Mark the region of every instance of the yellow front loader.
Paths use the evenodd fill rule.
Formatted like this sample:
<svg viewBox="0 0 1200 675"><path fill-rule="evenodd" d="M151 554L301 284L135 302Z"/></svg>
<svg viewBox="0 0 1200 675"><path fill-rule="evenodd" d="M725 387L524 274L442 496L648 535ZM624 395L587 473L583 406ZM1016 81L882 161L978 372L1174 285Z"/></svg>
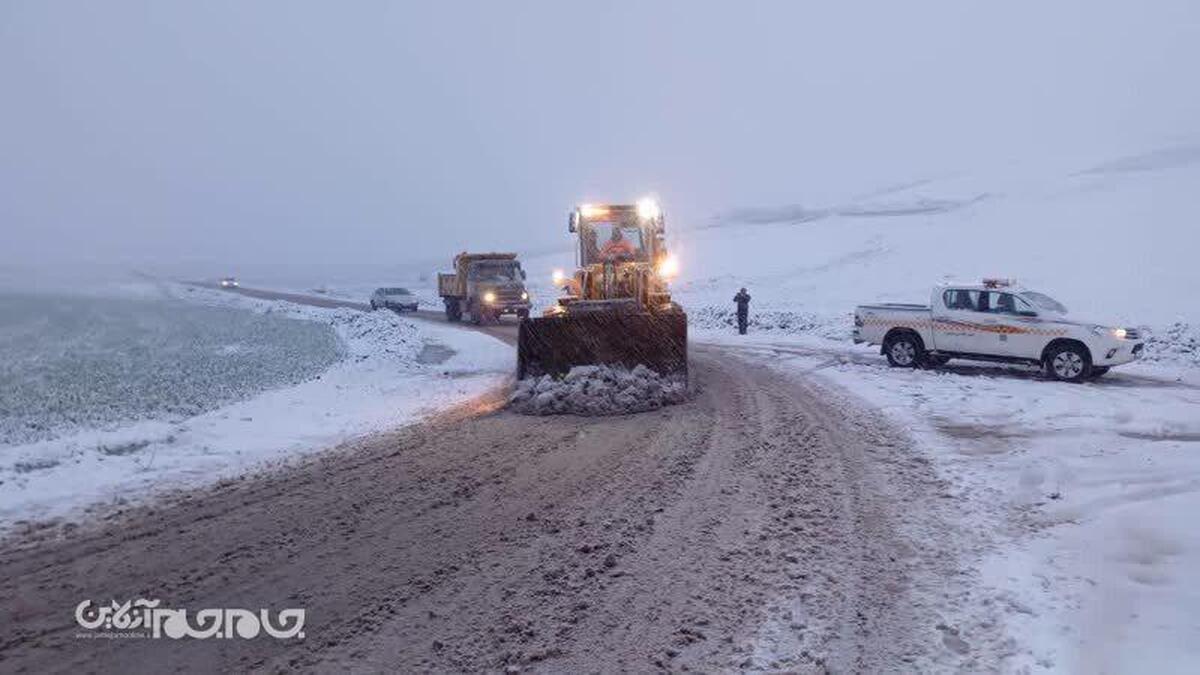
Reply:
<svg viewBox="0 0 1200 675"><path fill-rule="evenodd" d="M543 317L521 320L518 341L518 378L544 374L563 375L576 365L616 365L632 368L640 363L664 376L687 378L687 316L671 298L667 282L676 272L677 262L666 250L664 214L654 201L644 200L635 204L585 204L570 212L569 231L578 237L578 268L570 278L556 272L555 282L567 292Z"/></svg>

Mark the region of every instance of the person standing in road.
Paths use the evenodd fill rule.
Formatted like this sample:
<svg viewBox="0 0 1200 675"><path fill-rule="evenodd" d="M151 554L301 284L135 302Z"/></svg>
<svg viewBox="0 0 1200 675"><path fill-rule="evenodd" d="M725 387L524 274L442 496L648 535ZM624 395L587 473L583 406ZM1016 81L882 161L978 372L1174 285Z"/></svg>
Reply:
<svg viewBox="0 0 1200 675"><path fill-rule="evenodd" d="M748 321L748 310L751 297L743 286L733 299L737 307L737 318L739 334L744 335L747 333Z"/></svg>

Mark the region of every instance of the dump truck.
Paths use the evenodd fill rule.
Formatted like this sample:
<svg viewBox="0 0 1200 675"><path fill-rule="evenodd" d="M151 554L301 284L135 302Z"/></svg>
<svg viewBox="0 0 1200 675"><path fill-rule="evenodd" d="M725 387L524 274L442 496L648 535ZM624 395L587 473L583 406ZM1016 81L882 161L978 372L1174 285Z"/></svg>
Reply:
<svg viewBox="0 0 1200 675"><path fill-rule="evenodd" d="M677 273L677 260L667 251L664 216L656 201L643 200L635 204L584 204L569 212L568 231L577 237L577 270L570 277L556 270L554 284L567 292L541 317L521 320L518 333L518 379L546 374L561 376L577 365L612 365L632 368L641 364L665 376L687 379L687 316L671 297L667 282Z"/></svg>
<svg viewBox="0 0 1200 675"><path fill-rule="evenodd" d="M524 283L526 275L517 259L517 253L472 253L462 252L454 257L452 263L454 272L438 274L438 291L443 300L447 320L453 322L466 318L476 324L498 321L502 314L514 314L519 318L528 317L531 305Z"/></svg>

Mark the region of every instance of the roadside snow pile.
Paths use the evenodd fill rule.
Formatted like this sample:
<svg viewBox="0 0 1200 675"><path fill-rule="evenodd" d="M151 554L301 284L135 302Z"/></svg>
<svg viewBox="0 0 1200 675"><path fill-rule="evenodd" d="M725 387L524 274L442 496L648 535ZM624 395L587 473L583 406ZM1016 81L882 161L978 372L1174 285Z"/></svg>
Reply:
<svg viewBox="0 0 1200 675"><path fill-rule="evenodd" d="M1179 362L1196 367L1200 367L1200 330L1185 323L1177 322L1160 331L1152 331L1146 342L1146 360L1152 362Z"/></svg>
<svg viewBox="0 0 1200 675"><path fill-rule="evenodd" d="M853 319L849 315L842 317L830 317L807 312L768 309L756 311L752 308L749 315L749 329L753 332L787 334L810 334L834 340L850 340ZM688 309L690 326L700 329L737 331L736 310L730 307L717 307L709 305Z"/></svg>
<svg viewBox="0 0 1200 675"><path fill-rule="evenodd" d="M678 379L666 377L639 364L632 371L621 367L599 366L576 366L562 379L547 375L520 380L510 398L510 407L517 412L534 415L571 414L592 416L634 413L656 409L685 400L687 393L686 383Z"/></svg>

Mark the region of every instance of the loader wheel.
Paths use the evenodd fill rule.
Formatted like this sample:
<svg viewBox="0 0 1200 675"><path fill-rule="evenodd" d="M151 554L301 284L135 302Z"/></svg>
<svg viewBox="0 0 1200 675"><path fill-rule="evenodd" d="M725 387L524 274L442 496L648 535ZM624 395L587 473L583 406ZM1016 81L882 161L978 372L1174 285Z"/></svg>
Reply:
<svg viewBox="0 0 1200 675"><path fill-rule="evenodd" d="M371 299L370 303L370 307L371 311L376 311L377 309L377 305L375 301Z"/></svg>
<svg viewBox="0 0 1200 675"><path fill-rule="evenodd" d="M1054 379L1069 382L1080 382L1086 379L1092 370L1090 361L1090 357L1085 348L1080 345L1069 343L1065 343L1051 347L1046 356L1045 366L1048 375Z"/></svg>
<svg viewBox="0 0 1200 675"><path fill-rule="evenodd" d="M517 311L517 316L518 320L521 320L529 318L531 312L527 309L522 309Z"/></svg>
<svg viewBox="0 0 1200 675"><path fill-rule="evenodd" d="M919 366L923 357L923 348L918 339L912 333L898 333L888 339L884 346L884 352L890 366L895 367L913 368Z"/></svg>

